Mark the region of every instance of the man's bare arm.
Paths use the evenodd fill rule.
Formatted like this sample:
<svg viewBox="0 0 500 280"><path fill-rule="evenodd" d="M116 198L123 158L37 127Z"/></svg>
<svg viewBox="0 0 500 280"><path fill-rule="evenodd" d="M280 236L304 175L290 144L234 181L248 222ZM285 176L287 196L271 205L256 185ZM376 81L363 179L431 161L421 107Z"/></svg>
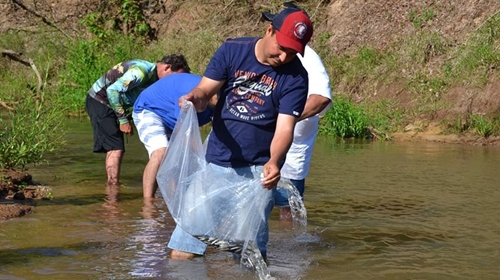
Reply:
<svg viewBox="0 0 500 280"><path fill-rule="evenodd" d="M270 150L270 158L268 162L264 165L264 171L263 169L264 177L262 183L264 187L270 189L276 185L280 179L280 167L285 158L286 154L292 143L293 137L293 133L295 125L297 118L291 115L279 114L278 116L275 134L271 143Z"/></svg>
<svg viewBox="0 0 500 280"><path fill-rule="evenodd" d="M198 112L201 112L205 110L208 104L211 99L221 88L225 81L218 81L203 77L199 84L190 92L179 99L179 106L182 107L183 98L184 99L192 102Z"/></svg>
<svg viewBox="0 0 500 280"><path fill-rule="evenodd" d="M331 101L330 99L320 95L316 94L310 94L306 102L306 104L302 114L301 115L298 121L308 118L317 114L324 110L330 103Z"/></svg>

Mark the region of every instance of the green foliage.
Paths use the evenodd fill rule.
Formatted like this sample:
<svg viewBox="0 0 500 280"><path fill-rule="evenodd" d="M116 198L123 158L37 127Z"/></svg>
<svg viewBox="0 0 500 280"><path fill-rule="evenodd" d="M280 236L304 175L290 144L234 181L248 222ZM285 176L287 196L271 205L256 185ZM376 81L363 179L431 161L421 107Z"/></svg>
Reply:
<svg viewBox="0 0 500 280"><path fill-rule="evenodd" d="M472 113L465 116L455 116L452 120L447 122L445 120L444 124L447 128L446 133L459 133L470 132L486 138L492 136L496 136L500 135L500 116L498 116L498 112L495 112L496 116L490 116L482 114Z"/></svg>
<svg viewBox="0 0 500 280"><path fill-rule="evenodd" d="M353 61L357 67L361 67L363 69L370 69L380 64L382 56L380 52L377 50L373 48L365 47L361 47L358 52Z"/></svg>
<svg viewBox="0 0 500 280"><path fill-rule="evenodd" d="M72 115L81 115L84 111L84 101L87 93L92 84L108 70L117 63L131 59L144 59L150 61L157 61L167 54L176 53L181 53L187 58L193 73L202 73L211 57L223 39L212 33L204 31L199 31L179 36L174 35L167 40L147 45L141 40L115 32L110 32L105 39L95 38L91 40L78 39L67 43L66 52L66 63L60 70L60 79L57 97L58 103L65 105L64 111Z"/></svg>
<svg viewBox="0 0 500 280"><path fill-rule="evenodd" d="M413 61L418 63L420 65L424 65L432 61L432 59L440 56L446 54L449 50L449 45L446 39L441 34L433 32L429 33L423 32L417 32L411 41L411 46L409 46L409 54Z"/></svg>
<svg viewBox="0 0 500 280"><path fill-rule="evenodd" d="M407 110L406 114L431 114L442 108L441 100L451 85L451 81L449 77L451 70L451 65L448 59L441 63L443 57L448 55L451 49L446 39L440 33L417 31L411 36L405 37L400 41L388 48L384 56L392 58L383 60L383 64L379 67L388 69L384 83L394 83L399 84L407 90L411 95L413 106L413 111Z"/></svg>
<svg viewBox="0 0 500 280"><path fill-rule="evenodd" d="M334 98L332 107L328 111L321 120L320 133L326 134L343 138L365 138L369 137L369 132L367 129L367 119L360 106L357 106L351 101L344 97L339 96Z"/></svg>
<svg viewBox="0 0 500 280"><path fill-rule="evenodd" d="M438 33L418 31L412 35L402 38L401 40L387 48L385 55L392 58L392 60L387 59L382 62L387 63L391 63L391 67L385 67L392 70L388 74L393 76L392 80L396 80L401 81L402 77L406 80L413 81L421 79L419 76L426 76L430 75L436 78L445 79L443 75L450 72L450 64L449 60L446 61L448 70L440 72L435 69L431 74L429 64L434 63L450 52L451 48L448 42L442 35Z"/></svg>
<svg viewBox="0 0 500 280"><path fill-rule="evenodd" d="M469 128L469 121L466 119L462 117L458 116L452 116L454 117L450 120L446 119L442 121L443 126L445 127L444 132L446 134L455 134L462 133L468 130Z"/></svg>
<svg viewBox="0 0 500 280"><path fill-rule="evenodd" d="M494 131L496 125L494 121L487 118L482 115L477 114L473 114L471 117L471 129L476 130L474 131L483 137L488 137L492 135Z"/></svg>
<svg viewBox="0 0 500 280"><path fill-rule="evenodd" d="M27 188L28 184L25 182L20 182L22 183L18 185L18 189L20 190L24 190Z"/></svg>
<svg viewBox="0 0 500 280"><path fill-rule="evenodd" d="M114 65L119 62L139 57L133 57L137 52L137 43L132 37L120 36L115 33L110 33L108 41L96 40L77 40L68 43L67 50L67 57L65 66L60 72L60 85L57 97L58 103L66 105L66 111L73 115L81 115L84 109L84 100L89 89L95 81Z"/></svg>
<svg viewBox="0 0 500 280"><path fill-rule="evenodd" d="M179 53L184 55L188 61L193 73L202 75L211 58L217 49L226 38L222 37L220 34L204 30L200 30L185 34L175 35L159 42L154 46L157 53L156 54L156 60L166 54L164 50L168 50L167 53ZM145 51L151 54L155 53L154 51L149 51L147 48ZM157 47L161 45L161 49Z"/></svg>
<svg viewBox="0 0 500 280"><path fill-rule="evenodd" d="M53 200L54 198L54 196L52 191L49 191L43 195L43 198L49 200Z"/></svg>
<svg viewBox="0 0 500 280"><path fill-rule="evenodd" d="M88 31L96 36L100 39L106 39L111 31L111 30L105 28L105 21L104 17L100 15L101 14L97 12L93 12L84 16L82 20L82 24L86 27Z"/></svg>
<svg viewBox="0 0 500 280"><path fill-rule="evenodd" d="M420 29L424 27L426 23L430 21L435 18L435 14L433 10L433 9L426 7L419 13L417 10L413 9L408 13L408 18L413 24L415 28Z"/></svg>
<svg viewBox="0 0 500 280"><path fill-rule="evenodd" d="M317 35L316 36L316 44L314 49L318 54L318 55L324 59L329 56L331 55L329 45L329 39L331 38L332 34L329 32L324 32Z"/></svg>
<svg viewBox="0 0 500 280"><path fill-rule="evenodd" d="M27 67L17 64L9 63L9 57L1 55L0 58L0 101L7 103L17 102L19 98L18 94L26 91L26 86L30 80L27 76L24 70L30 71L29 67ZM17 52L21 52L24 51L24 40L21 35L13 33L9 33L0 35L0 49L13 50Z"/></svg>
<svg viewBox="0 0 500 280"><path fill-rule="evenodd" d="M43 162L46 154L62 147L61 138L64 134L61 127L61 122L63 118L63 111L60 105L54 101L54 96L57 96L56 85L58 81L52 79L57 76L61 66L64 62L65 50L63 46L66 41L51 32L43 32L26 35L21 32L11 32L0 35L0 47L22 54L12 57L5 56L0 58L0 64L2 68L0 72L0 101L4 102L13 108L0 116L0 168L11 168L25 170L29 164L38 164ZM26 61L30 61L34 64L29 65ZM41 81L37 80L39 73Z"/></svg>
<svg viewBox="0 0 500 280"><path fill-rule="evenodd" d="M97 12L93 12L88 14L83 18L82 23L89 31L100 39L104 40L109 38L113 32L119 31L124 35L131 35L137 38L141 37L145 38L148 36L151 29L144 14L139 0L112 0L102 2Z"/></svg>
<svg viewBox="0 0 500 280"><path fill-rule="evenodd" d="M364 111L369 122L370 126L374 128L382 134L389 134L397 131L398 127L402 126L407 120L408 112L399 104L397 100L389 99L388 100L384 100L373 102L363 104Z"/></svg>
<svg viewBox="0 0 500 280"><path fill-rule="evenodd" d="M62 118L60 110L56 107L48 106L43 106L46 104L36 102L33 98L26 98L16 106L16 112L9 112L8 122L0 117L0 167L26 170L28 164L38 164L42 162L45 155L56 150L61 148L63 141L62 139L64 135L61 122Z"/></svg>
<svg viewBox="0 0 500 280"><path fill-rule="evenodd" d="M500 52L498 46L500 38L500 14L497 13L486 21L476 32L470 36L466 43L455 50L455 58L452 64L450 74L455 80L467 84L481 86L485 84L490 76L495 73L500 66Z"/></svg>
<svg viewBox="0 0 500 280"><path fill-rule="evenodd" d="M355 97L365 101L359 105L347 100L335 100L334 106L338 106L365 121L364 126L388 133L396 131L411 118L430 114L444 108L443 97L451 86L482 86L496 75L500 66L500 14L495 14L477 28L467 41L451 41L441 33L431 32L429 26L436 17L439 4L412 10L408 13L408 20L415 27L414 32L384 44L384 48L367 45L348 49L340 54L332 52L332 32L318 27L311 44L321 57L331 78L331 83L342 95ZM276 12L283 2L274 0L256 5L246 1L221 1L217 4L227 12L242 11L252 27L227 28L227 18L215 13L201 19L180 18L173 31L157 42L144 40L151 31L143 13L144 1L134 0L100 1L98 9L86 15L82 21L83 25L93 36L88 41L82 37L72 40L39 38L44 32L1 34L0 39L0 48L19 50L35 60L39 66L50 68L51 73L47 75L47 90L52 90L60 111L74 115L83 112L85 96L91 85L107 70L120 61L136 58L154 61L169 53L181 53L185 55L194 74L202 74L213 53L227 36L252 35L260 28L253 20L257 10ZM33 86L33 74L28 66L26 71L17 71L19 64L11 63L6 59L0 59L0 66L5 71L0 71L0 100L15 105ZM327 19L330 2L298 1L299 5L305 7L314 18L315 26L322 26ZM459 123L451 125L465 131L478 130L480 134L487 134L487 124L470 116L461 116ZM388 94L386 101L379 101L386 97L384 89L404 89L404 97L410 95L404 106L398 103L397 98ZM325 125L327 116L334 118L336 123L344 122L346 128L352 125L346 112L333 115L333 108L320 124ZM186 1L175 1L169 6L169 15L192 4ZM336 131L332 125L321 128L339 136L352 134L345 128ZM388 12L387 20L394 21L395 16ZM215 5L213 1L201 1L206 4ZM205 24L198 29L201 20ZM495 118L483 118L495 122ZM404 107L411 102L411 108ZM377 102L373 97L377 92ZM485 127L479 130L476 126Z"/></svg>
<svg viewBox="0 0 500 280"><path fill-rule="evenodd" d="M6 70L0 71L0 80L2 85L0 88L0 101L8 103L13 102L17 102L18 97L19 93L26 90L26 82L26 77L22 75L23 73L16 72L14 69L10 69L2 68Z"/></svg>
<svg viewBox="0 0 500 280"><path fill-rule="evenodd" d="M489 44L485 41L474 43L474 46L465 46L460 55L460 58L456 61L454 71L452 72L457 79L461 79L465 82L480 86L485 84L488 80L490 72L500 66L500 55L495 45Z"/></svg>
<svg viewBox="0 0 500 280"><path fill-rule="evenodd" d="M352 81L354 82L359 81L359 77L363 77L376 75L381 73L378 70L378 66L382 64L385 58L381 52L374 48L364 46L359 49L354 55L348 55L339 61L343 63L343 71L345 75L346 80Z"/></svg>
<svg viewBox="0 0 500 280"><path fill-rule="evenodd" d="M90 87L103 73L104 68L102 64L106 64L105 54L101 50L98 43L95 41L82 41L72 42L68 44L68 57L64 70L60 72L60 86L59 93L57 96L59 102L68 106L66 110L77 115L82 111L86 93Z"/></svg>
<svg viewBox="0 0 500 280"><path fill-rule="evenodd" d="M331 78L331 84L336 84L346 88L346 91L351 92L358 92L363 82L369 80L374 82L384 78L391 64L391 57L374 48L365 46L360 48L355 54L347 54L340 56L336 56L328 55L327 59L323 59L324 64L327 65L328 71Z"/></svg>
<svg viewBox="0 0 500 280"><path fill-rule="evenodd" d="M442 96L447 86L446 82L438 76L425 75L421 73L417 73L417 75L413 78L408 81L408 87L409 91L421 96L417 96L422 99L420 100L425 103L428 102L435 102L439 100Z"/></svg>
<svg viewBox="0 0 500 280"><path fill-rule="evenodd" d="M118 4L120 4L118 11L119 17L123 23L122 29L125 29L124 32L126 34L131 31L134 34L138 36L145 36L149 32L150 28L146 21L145 22L145 17L139 4L139 1L135 0L117 0Z"/></svg>

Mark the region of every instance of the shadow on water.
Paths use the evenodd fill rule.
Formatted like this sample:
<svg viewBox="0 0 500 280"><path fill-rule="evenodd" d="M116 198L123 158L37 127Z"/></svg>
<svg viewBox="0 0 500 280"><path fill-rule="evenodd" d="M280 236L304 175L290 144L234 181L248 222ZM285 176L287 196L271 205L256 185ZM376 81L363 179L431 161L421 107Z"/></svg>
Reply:
<svg viewBox="0 0 500 280"><path fill-rule="evenodd" d="M0 249L0 258L2 266L23 265L36 262L48 258L69 257L78 255L82 253L89 252L98 248L106 248L109 244L97 242L84 242L64 246L64 248L56 247L34 247L19 249Z"/></svg>

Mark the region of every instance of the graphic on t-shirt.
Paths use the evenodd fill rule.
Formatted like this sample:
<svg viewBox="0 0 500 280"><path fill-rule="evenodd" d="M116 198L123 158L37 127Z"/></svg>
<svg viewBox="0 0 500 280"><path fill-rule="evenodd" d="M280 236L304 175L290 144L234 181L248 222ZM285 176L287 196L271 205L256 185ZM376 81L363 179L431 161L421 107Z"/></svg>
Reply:
<svg viewBox="0 0 500 280"><path fill-rule="evenodd" d="M119 63L113 67L112 70L114 70L118 71L119 74L123 74L124 72L124 67L122 63Z"/></svg>
<svg viewBox="0 0 500 280"><path fill-rule="evenodd" d="M252 121L266 118L266 102L270 102L271 95L276 86L274 78L264 75L258 75L257 73L245 71L236 71L235 76L236 77L233 83L233 89L227 97L226 100L226 106L230 113L239 118L245 120L250 120Z"/></svg>

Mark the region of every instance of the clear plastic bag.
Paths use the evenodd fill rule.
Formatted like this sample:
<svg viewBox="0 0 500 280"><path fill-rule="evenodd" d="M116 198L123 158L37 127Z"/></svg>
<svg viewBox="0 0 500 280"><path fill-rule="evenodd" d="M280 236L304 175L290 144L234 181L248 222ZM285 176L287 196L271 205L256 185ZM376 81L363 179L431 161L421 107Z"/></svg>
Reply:
<svg viewBox="0 0 500 280"><path fill-rule="evenodd" d="M214 170L205 162L205 149L202 142L195 110L191 102L185 102L187 108L183 108L176 123L166 155L158 171L157 178L159 188L173 218L182 229L206 243L225 248L230 251L237 252L244 251L250 242L255 242L259 225L265 221L265 209L272 198L272 192L262 187L260 183L260 178L250 179L237 175L218 172Z"/></svg>

